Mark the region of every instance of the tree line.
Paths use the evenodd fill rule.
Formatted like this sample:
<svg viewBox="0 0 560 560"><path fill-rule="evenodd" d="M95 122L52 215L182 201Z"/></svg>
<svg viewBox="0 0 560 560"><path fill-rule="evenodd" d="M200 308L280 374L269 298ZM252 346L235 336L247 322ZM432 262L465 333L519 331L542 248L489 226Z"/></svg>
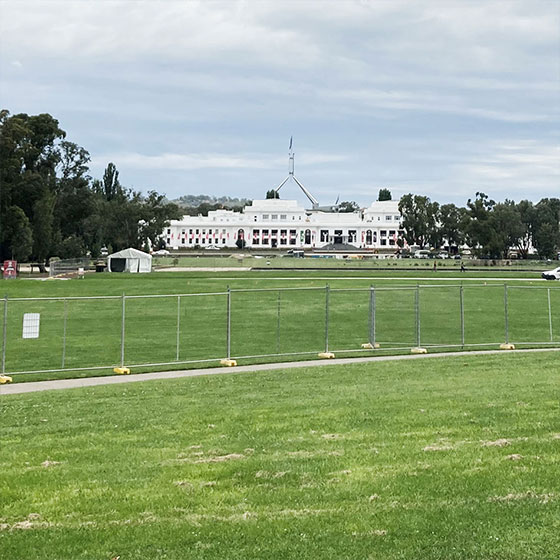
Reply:
<svg viewBox="0 0 560 560"><path fill-rule="evenodd" d="M107 165L102 178L92 178L89 173L90 156L86 149L68 140L58 121L49 114L29 115L23 113L13 115L2 109L0 118L0 259L12 258L19 261L30 260L45 264L50 257L71 258L83 256L88 253L94 258L99 256L104 245L110 251L117 251L127 247L142 249L159 245L162 232L170 220L180 218L182 213L177 205L167 201L164 196L153 190L144 195L122 185L119 179L119 173L113 162Z"/></svg>
<svg viewBox="0 0 560 560"><path fill-rule="evenodd" d="M527 258L532 247L541 258L554 258L560 249L560 198L544 198L535 204L529 200L496 202L488 197L485 193L477 192L474 199L469 199L465 207L458 207L453 204L440 204L425 196L406 194L400 199L399 208L402 218L404 237L409 245L427 246L439 248L446 244L451 247L458 247L464 244L472 248L477 256L484 258L507 258L512 249L516 251L520 258Z"/></svg>

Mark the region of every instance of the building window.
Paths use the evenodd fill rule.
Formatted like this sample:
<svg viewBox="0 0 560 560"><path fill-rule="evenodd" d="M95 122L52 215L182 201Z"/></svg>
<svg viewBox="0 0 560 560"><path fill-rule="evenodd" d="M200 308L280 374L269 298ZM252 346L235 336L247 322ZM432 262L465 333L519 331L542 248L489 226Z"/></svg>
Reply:
<svg viewBox="0 0 560 560"><path fill-rule="evenodd" d="M372 232L371 230L367 230L366 233L366 243L367 245L371 245L372 243Z"/></svg>
<svg viewBox="0 0 560 560"><path fill-rule="evenodd" d="M193 243L193 239L191 237L189 240L189 244L192 244Z"/></svg>
<svg viewBox="0 0 560 560"><path fill-rule="evenodd" d="M400 219L400 216L394 216L394 220L397 221L401 220Z"/></svg>
<svg viewBox="0 0 560 560"><path fill-rule="evenodd" d="M262 216L263 220L267 220L269 219L269 215L267 214L263 214Z"/></svg>
<svg viewBox="0 0 560 560"><path fill-rule="evenodd" d="M294 238L290 238L289 243L291 245L296 245L297 238L293 237Z"/></svg>
<svg viewBox="0 0 560 560"><path fill-rule="evenodd" d="M189 234L192 235L193 231L192 229L189 229Z"/></svg>
<svg viewBox="0 0 560 560"><path fill-rule="evenodd" d="M278 233L278 230L274 229L272 230L271 231L271 236L276 237L277 237Z"/></svg>
<svg viewBox="0 0 560 560"><path fill-rule="evenodd" d="M328 230L321 230L320 233L320 241L323 242L328 242L329 233Z"/></svg>
<svg viewBox="0 0 560 560"><path fill-rule="evenodd" d="M167 229L167 234L170 235L171 233L171 229Z"/></svg>
<svg viewBox="0 0 560 560"><path fill-rule="evenodd" d="M357 231L355 230L349 230L348 233L348 239L349 243L353 243L356 242Z"/></svg>
<svg viewBox="0 0 560 560"><path fill-rule="evenodd" d="M386 215L385 218L386 221L392 221L392 216L390 215Z"/></svg>
<svg viewBox="0 0 560 560"><path fill-rule="evenodd" d="M263 229L262 232L262 236L264 237L268 237L269 233L269 230L265 229Z"/></svg>
<svg viewBox="0 0 560 560"><path fill-rule="evenodd" d="M284 237L283 236L280 240L280 244L282 245L286 245L287 243L287 239Z"/></svg>
<svg viewBox="0 0 560 560"><path fill-rule="evenodd" d="M281 220L285 220L287 219L287 215L285 214L281 214L280 217Z"/></svg>
<svg viewBox="0 0 560 560"><path fill-rule="evenodd" d="M384 238L380 240L381 247L382 246L386 246L387 244L387 240Z"/></svg>
<svg viewBox="0 0 560 560"><path fill-rule="evenodd" d="M205 244L205 238L202 238L201 241L202 244Z"/></svg>
<svg viewBox="0 0 560 560"><path fill-rule="evenodd" d="M272 214L271 216L271 220L276 220L278 219L278 215L276 214Z"/></svg>
<svg viewBox="0 0 560 560"><path fill-rule="evenodd" d="M196 229L196 235L200 234L199 233L199 229Z"/></svg>
<svg viewBox="0 0 560 560"><path fill-rule="evenodd" d="M254 218L254 222L257 222L257 215L254 215L253 220Z"/></svg>
<svg viewBox="0 0 560 560"><path fill-rule="evenodd" d="M292 237L296 237L297 235L297 231L292 229L291 231L290 229L290 236Z"/></svg>
<svg viewBox="0 0 560 560"><path fill-rule="evenodd" d="M183 235L185 234L186 230L184 229L182 229L181 232Z"/></svg>
<svg viewBox="0 0 560 560"><path fill-rule="evenodd" d="M263 245L267 245L269 244L269 240L268 237L262 239L262 243Z"/></svg>
<svg viewBox="0 0 560 560"><path fill-rule="evenodd" d="M385 230L381 230L380 234L382 238L383 237L386 237L387 235L387 231Z"/></svg>
<svg viewBox="0 0 560 560"><path fill-rule="evenodd" d="M166 240L167 245L169 245L171 241L170 242L170 238L167 238L167 242Z"/></svg>
<svg viewBox="0 0 560 560"><path fill-rule="evenodd" d="M185 238L182 238L181 240L181 244L183 244L184 246L185 242Z"/></svg>

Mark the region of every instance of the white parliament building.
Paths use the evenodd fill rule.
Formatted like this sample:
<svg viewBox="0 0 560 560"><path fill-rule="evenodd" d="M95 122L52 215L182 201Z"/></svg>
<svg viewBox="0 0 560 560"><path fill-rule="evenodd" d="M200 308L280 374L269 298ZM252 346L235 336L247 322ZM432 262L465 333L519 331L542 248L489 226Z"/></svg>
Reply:
<svg viewBox="0 0 560 560"><path fill-rule="evenodd" d="M229 248L240 247L266 249L319 249L334 245L351 245L358 249L390 251L397 249L397 238L402 237L401 218L398 208L398 201L375 201L367 208L351 213L336 212L334 208L320 207L317 201L294 175L294 154L290 149L289 158L289 176L274 190L279 191L288 180L293 180L310 200L312 208L306 209L294 200L273 199L255 200L240 212L229 210L209 211L208 216L185 216L180 220L172 220L163 235L168 248L175 250L210 246Z"/></svg>

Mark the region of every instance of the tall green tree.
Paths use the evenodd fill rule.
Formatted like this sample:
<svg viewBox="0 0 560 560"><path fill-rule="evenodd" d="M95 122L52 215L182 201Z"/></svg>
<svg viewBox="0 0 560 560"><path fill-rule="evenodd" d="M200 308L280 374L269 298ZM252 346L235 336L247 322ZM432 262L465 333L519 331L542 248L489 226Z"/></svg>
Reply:
<svg viewBox="0 0 560 560"><path fill-rule="evenodd" d="M21 208L15 205L8 208L4 216L4 220L2 223L1 232L2 238L10 240L9 248L10 254L6 255L17 261L26 261L31 254L33 246L32 232L29 220Z"/></svg>
<svg viewBox="0 0 560 560"><path fill-rule="evenodd" d="M40 259L39 255L48 254L49 248L45 249L46 244L52 239L52 231L48 230L52 212L52 201L51 194L55 192L57 186L56 169L60 161L60 142L65 138L65 133L59 126L58 121L48 114L32 116L22 113L11 116L8 111L0 111L0 186L2 194L0 204L0 223L4 223L7 215L8 208L15 206L19 207L32 225L33 232L47 232L47 238L39 239L34 234L34 256ZM13 239L3 236L0 251L2 258L10 254ZM48 213L44 216L39 215L42 210ZM36 220L42 223L36 225Z"/></svg>
<svg viewBox="0 0 560 560"><path fill-rule="evenodd" d="M474 199L468 199L467 204L468 221L465 230L468 245L473 249L481 256L488 256L488 248L492 242L492 238L494 234L493 227L490 218L491 213L496 203L492 200L484 192L477 192Z"/></svg>
<svg viewBox="0 0 560 560"><path fill-rule="evenodd" d="M148 194L143 201L142 212L142 217L140 223L140 239L143 245L148 244L152 247L158 246L164 230L168 226L170 219L181 219L182 213L176 204L168 202L164 196L152 190Z"/></svg>
<svg viewBox="0 0 560 560"><path fill-rule="evenodd" d="M516 242L516 246L519 252L520 257L525 259L528 257L529 251L534 241L534 236L537 225L537 218L538 214L536 209L532 202L528 200L521 200L516 206L521 224L521 233Z"/></svg>
<svg viewBox="0 0 560 560"><path fill-rule="evenodd" d="M399 211L402 217L402 225L404 232L404 236L409 245L417 245L423 248L430 240L437 242L439 238L437 225L439 213L439 203L431 201L429 197L417 195L413 195L409 193L401 198L399 202Z"/></svg>
<svg viewBox="0 0 560 560"><path fill-rule="evenodd" d="M467 217L465 208L458 207L453 203L441 205L439 213L439 227L442 238L446 240L450 247L453 246L458 246L463 243L465 235L464 231L466 226Z"/></svg>
<svg viewBox="0 0 560 560"><path fill-rule="evenodd" d="M266 199L279 199L280 197L279 193L274 189L273 189L266 191Z"/></svg>
<svg viewBox="0 0 560 560"><path fill-rule="evenodd" d="M356 212L359 210L359 206L356 202L352 201L343 201L338 204L336 208L338 212L343 213L349 213Z"/></svg>
<svg viewBox="0 0 560 560"><path fill-rule="evenodd" d="M533 243L540 256L546 258L554 258L560 249L560 198L544 198L539 201L535 208L537 214L536 219L535 229L533 233Z"/></svg>
<svg viewBox="0 0 560 560"><path fill-rule="evenodd" d="M377 201L388 201L392 200L392 195L390 190L386 188L382 188L379 190L378 197Z"/></svg>

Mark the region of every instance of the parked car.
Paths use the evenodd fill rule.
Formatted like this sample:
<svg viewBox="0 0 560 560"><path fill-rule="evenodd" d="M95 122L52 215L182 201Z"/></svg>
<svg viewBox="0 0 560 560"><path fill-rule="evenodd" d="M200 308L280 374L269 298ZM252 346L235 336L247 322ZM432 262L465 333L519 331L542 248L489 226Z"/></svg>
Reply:
<svg viewBox="0 0 560 560"><path fill-rule="evenodd" d="M156 251L152 254L155 256L169 256L170 254L171 253L167 250L165 249L161 249Z"/></svg>
<svg viewBox="0 0 560 560"><path fill-rule="evenodd" d="M430 251L426 250L416 250L414 254L414 258L426 259L429 258L430 254Z"/></svg>
<svg viewBox="0 0 560 560"><path fill-rule="evenodd" d="M446 252L440 252L437 256L438 259L447 259L449 258L449 254Z"/></svg>
<svg viewBox="0 0 560 560"><path fill-rule="evenodd" d="M550 280L560 280L560 267L547 271L543 272L541 276L542 276L543 279Z"/></svg>
<svg viewBox="0 0 560 560"><path fill-rule="evenodd" d="M220 247L215 245L209 245L205 247L205 250L220 250Z"/></svg>

